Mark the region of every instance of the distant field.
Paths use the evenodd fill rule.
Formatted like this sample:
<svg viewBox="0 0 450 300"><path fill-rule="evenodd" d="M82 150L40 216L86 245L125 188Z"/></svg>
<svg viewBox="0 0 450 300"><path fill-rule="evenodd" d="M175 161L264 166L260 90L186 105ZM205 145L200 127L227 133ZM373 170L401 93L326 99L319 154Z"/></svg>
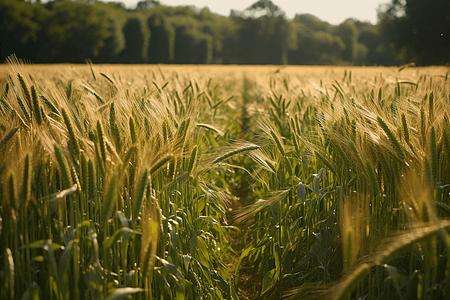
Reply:
<svg viewBox="0 0 450 300"><path fill-rule="evenodd" d="M0 67L0 298L73 299L277 299L283 296L328 299L444 299L450 297L449 221L450 209L450 78L446 67L407 68L391 67L129 65L27 65L16 63Z"/></svg>
<svg viewBox="0 0 450 300"><path fill-rule="evenodd" d="M304 83L320 82L332 84L336 80L341 80L346 72L351 72L355 82L363 84L362 88L367 88L366 84L379 86L380 82L384 82L398 78L404 80L416 80L423 75L429 76L444 75L449 71L449 67L424 67L406 68L399 73L399 67L360 67L338 66L288 66L218 65L113 65L104 64L94 66L100 72L108 72L128 80L127 84L144 78L154 80L154 76L159 76L161 71L169 77L176 74L181 77L192 76L196 78L217 78L236 84L233 92L241 93L243 76L256 80L268 80L272 77L282 78L286 77L293 80L294 87L307 90L312 86L297 86L297 84ZM88 65L58 64L50 65L26 65L26 71L49 79L59 73L68 76L89 76L91 72ZM0 65L0 76L4 77L12 70L8 64Z"/></svg>
<svg viewBox="0 0 450 300"><path fill-rule="evenodd" d="M372 77L381 73L385 76L396 76L400 67L375 67L371 66L367 67L335 66L286 66L266 65L262 66L258 65L132 65L100 64L94 66L99 70L108 70L127 73L138 71L146 73L155 70L162 69L166 72L190 72L200 73L207 72L210 74L234 74L235 77L244 73L248 73L256 75L269 75L279 70L283 74L295 75L300 77L321 76L331 76L342 77L345 71L352 71L356 76ZM67 72L67 70L81 72L89 72L89 65L71 64L47 64L43 65L25 65L30 72L47 72L54 73L55 69ZM436 75L440 75L444 74L448 71L448 67L440 66L434 67L422 67L406 68L399 73L405 76L416 76L419 74ZM0 74L5 75L11 68L7 63L0 66Z"/></svg>

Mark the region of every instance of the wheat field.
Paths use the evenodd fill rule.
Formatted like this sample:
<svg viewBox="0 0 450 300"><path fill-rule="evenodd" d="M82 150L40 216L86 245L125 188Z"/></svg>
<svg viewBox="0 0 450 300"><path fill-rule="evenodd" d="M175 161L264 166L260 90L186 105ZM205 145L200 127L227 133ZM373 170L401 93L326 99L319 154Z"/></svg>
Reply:
<svg viewBox="0 0 450 300"><path fill-rule="evenodd" d="M447 67L380 67L117 65L28 65L13 58L0 68L0 299L361 299L448 299L450 292L449 228L450 200L450 81ZM245 269L251 284L241 284Z"/></svg>

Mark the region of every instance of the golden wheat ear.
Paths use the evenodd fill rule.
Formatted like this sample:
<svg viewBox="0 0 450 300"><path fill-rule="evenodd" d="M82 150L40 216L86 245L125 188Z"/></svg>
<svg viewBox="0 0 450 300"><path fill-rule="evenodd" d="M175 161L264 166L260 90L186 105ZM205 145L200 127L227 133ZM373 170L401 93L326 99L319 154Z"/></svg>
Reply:
<svg viewBox="0 0 450 300"><path fill-rule="evenodd" d="M252 218L255 214L270 206L277 204L281 201L286 198L291 191L291 189L285 189L287 190L282 190L270 193L266 199L260 199L254 203L239 210L233 215L233 219L237 224L245 222Z"/></svg>
<svg viewBox="0 0 450 300"><path fill-rule="evenodd" d="M450 228L450 220L442 220L437 224L423 224L409 232L403 233L399 233L392 237L383 240L379 249L369 256L365 257L359 265L349 272L349 274L336 283L332 283L324 286L320 286L315 288L310 285L301 286L290 291L284 295L289 299L312 299L335 300L345 299L349 297L354 288L370 273L373 267L381 265L398 253L417 243L422 242L434 237L441 233L445 239L449 239L449 233L443 230Z"/></svg>

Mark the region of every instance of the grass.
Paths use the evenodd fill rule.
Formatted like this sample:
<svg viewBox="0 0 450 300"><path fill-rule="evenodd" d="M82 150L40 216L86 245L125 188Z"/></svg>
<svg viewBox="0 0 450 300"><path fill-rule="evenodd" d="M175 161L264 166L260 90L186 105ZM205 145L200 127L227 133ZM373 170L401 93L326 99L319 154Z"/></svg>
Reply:
<svg viewBox="0 0 450 300"><path fill-rule="evenodd" d="M350 298L441 299L450 296L450 262L448 258L449 150L450 123L448 114L450 87L446 68L362 68L336 67L186 66L26 65L13 60L0 68L0 230L1 298L86 299L182 299L313 298L346 299ZM247 278L252 272L260 290L256 296Z"/></svg>

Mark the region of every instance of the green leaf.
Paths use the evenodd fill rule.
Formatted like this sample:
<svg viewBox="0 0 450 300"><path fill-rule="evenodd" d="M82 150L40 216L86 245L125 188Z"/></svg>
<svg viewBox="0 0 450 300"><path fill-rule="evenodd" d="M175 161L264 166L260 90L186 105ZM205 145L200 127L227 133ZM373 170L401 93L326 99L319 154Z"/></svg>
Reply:
<svg viewBox="0 0 450 300"><path fill-rule="evenodd" d="M127 287L125 288L120 288L116 289L109 295L104 299L107 300L116 300L123 299L133 294L144 291L144 289L140 288L133 288Z"/></svg>
<svg viewBox="0 0 450 300"><path fill-rule="evenodd" d="M338 201L345 198L345 191L343 186L336 186L337 192L337 199Z"/></svg>
<svg viewBox="0 0 450 300"><path fill-rule="evenodd" d="M164 259L157 257L157 258L169 272L173 275L174 275L178 282L184 282L185 280L184 276L176 266L170 263Z"/></svg>
<svg viewBox="0 0 450 300"><path fill-rule="evenodd" d="M187 223L189 228L190 234L190 249L191 255L194 255L196 251L198 246L197 245L197 236L196 232L192 227L188 221Z"/></svg>
<svg viewBox="0 0 450 300"><path fill-rule="evenodd" d="M142 234L127 227L123 227L119 229L116 232L104 242L102 246L102 249L107 249L111 248L113 244L123 236L126 237L130 234Z"/></svg>
<svg viewBox="0 0 450 300"><path fill-rule="evenodd" d="M36 256L32 258L33 261L38 262L43 262L44 261L44 257L42 256Z"/></svg>
<svg viewBox="0 0 450 300"><path fill-rule="evenodd" d="M305 185L301 182L300 182L297 187L297 194L300 199L304 205L305 201L306 203L306 190Z"/></svg>
<svg viewBox="0 0 450 300"><path fill-rule="evenodd" d="M46 258L49 262L50 264L50 268L52 275L52 276L56 282L58 289L59 292L62 292L63 289L60 275L58 271L56 260L54 254L53 248L54 248L53 244L51 240L46 240L43 245L42 248L47 252L46 254ZM57 248L60 249L61 247Z"/></svg>
<svg viewBox="0 0 450 300"><path fill-rule="evenodd" d="M196 257L198 261L202 264L206 266L208 266L210 261L209 256L209 250L206 243L202 237L198 236L197 239L198 246L196 254L197 254Z"/></svg>
<svg viewBox="0 0 450 300"><path fill-rule="evenodd" d="M188 178L189 178L189 174L188 172L184 172L184 173L180 175L176 178L161 189L160 192L161 192L168 189L169 188L183 181Z"/></svg>
<svg viewBox="0 0 450 300"><path fill-rule="evenodd" d="M101 72L100 71L100 75L107 79L112 86L116 88L117 88L112 80L105 74Z"/></svg>
<svg viewBox="0 0 450 300"><path fill-rule="evenodd" d="M313 246L310 251L306 256L299 260L299 261L296 266L296 269L300 268L302 266L307 263L316 255L317 251L317 246Z"/></svg>
<svg viewBox="0 0 450 300"><path fill-rule="evenodd" d="M214 271L209 270L210 274L212 280L216 282L223 291L228 291L229 289L228 285L224 279L216 274Z"/></svg>
<svg viewBox="0 0 450 300"><path fill-rule="evenodd" d="M262 295L271 289L277 281L278 277L277 274L279 274L278 270L276 268L271 270L264 276L263 281L261 295Z"/></svg>
<svg viewBox="0 0 450 300"><path fill-rule="evenodd" d="M313 191L316 195L320 195L320 172L319 170L319 174L313 174L313 178L312 187Z"/></svg>
<svg viewBox="0 0 450 300"><path fill-rule="evenodd" d="M412 274L410 276L407 285L405 299L413 299L417 298L417 287L419 283L419 271L415 270L414 270Z"/></svg>
<svg viewBox="0 0 450 300"><path fill-rule="evenodd" d="M178 283L176 287L176 300L184 300L185 298L185 292L184 285L182 283Z"/></svg>
<svg viewBox="0 0 450 300"><path fill-rule="evenodd" d="M399 271L398 269L392 266L385 264L384 266L386 270L387 270L390 278L391 278L395 288L398 293L399 298L403 298L401 289L405 282L406 281L404 277Z"/></svg>
<svg viewBox="0 0 450 300"><path fill-rule="evenodd" d="M77 227L81 228L86 227L86 228L90 228L91 224L90 220L86 220L81 223L77 225L79 226Z"/></svg>
<svg viewBox="0 0 450 300"><path fill-rule="evenodd" d="M200 216L195 220L202 220L209 223L215 224L219 224L220 223L216 220L208 216Z"/></svg>
<svg viewBox="0 0 450 300"><path fill-rule="evenodd" d="M59 276L64 277L64 275L67 271L72 257L71 256L73 241L74 240L70 240L70 241L66 243L66 246L59 260L59 264L58 269ZM67 287L63 284L62 288L65 290ZM64 291L60 291L64 293L65 295Z"/></svg>
<svg viewBox="0 0 450 300"><path fill-rule="evenodd" d="M117 216L120 222L122 228L123 227L128 227L129 225L129 221L126 217L124 213L121 211L117 211Z"/></svg>
<svg viewBox="0 0 450 300"><path fill-rule="evenodd" d="M104 198L102 210L102 218L103 222L107 222L112 211L114 209L114 205L116 201L117 191L117 187L118 183L119 175L118 173L115 173L112 178L110 182L106 198Z"/></svg>
<svg viewBox="0 0 450 300"><path fill-rule="evenodd" d="M187 273L189 269L190 263L192 261L192 257L189 255L183 255L183 259L186 272Z"/></svg>
<svg viewBox="0 0 450 300"><path fill-rule="evenodd" d="M234 288L231 287L231 299L234 300L239 300L239 298Z"/></svg>
<svg viewBox="0 0 450 300"><path fill-rule="evenodd" d="M44 246L48 246L48 240L39 240L29 244L28 247L34 249L40 248L44 248ZM50 242L53 251L59 250L63 247L59 244ZM26 247L27 246L22 246L21 249L25 249Z"/></svg>
<svg viewBox="0 0 450 300"><path fill-rule="evenodd" d="M238 262L236 266L235 273L236 277L239 269L239 267L245 257L247 257L249 253L253 250L253 247L251 247L251 244L245 248L241 253L241 255Z"/></svg>

